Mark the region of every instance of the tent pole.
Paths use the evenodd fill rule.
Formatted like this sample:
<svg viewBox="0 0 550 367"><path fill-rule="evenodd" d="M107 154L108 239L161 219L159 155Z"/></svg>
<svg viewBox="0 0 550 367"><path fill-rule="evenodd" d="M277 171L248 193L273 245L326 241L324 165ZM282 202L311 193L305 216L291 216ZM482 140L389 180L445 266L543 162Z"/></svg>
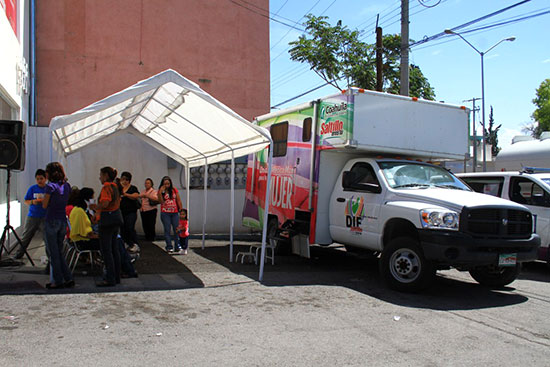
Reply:
<svg viewBox="0 0 550 367"><path fill-rule="evenodd" d="M263 219L262 245L260 263L260 268L259 279L260 283L263 279L264 265L265 260L266 242L268 214L269 210L270 202L269 203L270 193L271 175L273 150L271 144L269 148L268 159L268 168L266 184L265 203Z"/></svg>
<svg viewBox="0 0 550 367"><path fill-rule="evenodd" d="M190 209L190 168L188 163L186 166L186 174L185 172L186 178L186 191L187 189L186 196L187 216L187 218L188 222L189 221Z"/></svg>
<svg viewBox="0 0 550 367"><path fill-rule="evenodd" d="M234 199L235 193L234 189L235 177L235 168L234 153L232 149L231 154L231 187L230 210L230 257L229 261L233 263L233 245L234 225Z"/></svg>
<svg viewBox="0 0 550 367"><path fill-rule="evenodd" d="M204 172L204 197L203 218L203 223L202 244L202 248L204 251L205 247L205 230L206 220L207 200L207 190L208 170L208 166L207 159L205 159Z"/></svg>

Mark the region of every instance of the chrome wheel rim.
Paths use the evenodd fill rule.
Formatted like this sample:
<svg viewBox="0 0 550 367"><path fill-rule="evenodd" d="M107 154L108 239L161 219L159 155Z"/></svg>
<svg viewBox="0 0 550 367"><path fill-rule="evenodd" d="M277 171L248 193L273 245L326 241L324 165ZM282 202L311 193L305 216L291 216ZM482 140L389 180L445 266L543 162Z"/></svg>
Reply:
<svg viewBox="0 0 550 367"><path fill-rule="evenodd" d="M413 250L406 248L395 251L392 255L389 262L391 275L400 282L405 283L410 283L416 280L420 276L422 268L421 266L421 262L418 255Z"/></svg>

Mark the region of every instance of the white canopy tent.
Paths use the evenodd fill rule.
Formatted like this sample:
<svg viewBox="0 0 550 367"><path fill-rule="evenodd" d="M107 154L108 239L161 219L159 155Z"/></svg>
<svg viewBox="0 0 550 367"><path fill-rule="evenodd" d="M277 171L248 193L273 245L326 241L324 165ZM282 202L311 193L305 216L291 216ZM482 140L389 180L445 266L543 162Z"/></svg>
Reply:
<svg viewBox="0 0 550 367"><path fill-rule="evenodd" d="M260 151L273 142L268 131L249 122L205 92L196 84L173 70L169 69L69 115L58 116L52 119L50 126L53 148L65 156L75 153L87 146L98 143L116 134L127 133L133 134L183 165L186 169L187 203L189 203L189 170L193 167L204 166L204 208L202 245L204 250L207 198L207 165L231 159L230 258L233 262L234 199L234 158ZM259 280L263 280L267 226L267 211L265 211L263 221L262 245ZM271 176L272 151L270 148L268 164L268 177ZM267 180L265 203L268 203L270 180Z"/></svg>

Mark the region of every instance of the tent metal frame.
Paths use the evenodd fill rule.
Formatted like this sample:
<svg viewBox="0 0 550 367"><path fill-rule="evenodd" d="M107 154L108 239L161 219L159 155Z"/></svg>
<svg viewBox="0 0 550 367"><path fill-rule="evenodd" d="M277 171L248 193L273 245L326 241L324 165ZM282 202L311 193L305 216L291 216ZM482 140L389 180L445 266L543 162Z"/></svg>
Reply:
<svg viewBox="0 0 550 367"><path fill-rule="evenodd" d="M75 153L87 146L101 142L115 135L125 132L136 136L163 153L171 157L184 166L186 170L186 196L188 211L190 207L190 167L199 166L199 161L203 161L204 171L204 185L202 243L202 249L205 249L205 238L208 179L208 162L214 163L219 161L215 157L230 152L231 158L230 218L229 222L230 232L230 246L229 261L233 263L234 217L235 193L234 188L235 178L235 154L240 150L260 145L256 152L268 148L268 169L265 198L265 203L269 208L269 197L271 182L271 169L273 153L269 147L273 145L270 134L264 129L245 120L234 112L221 104L197 86L172 70L167 70L143 82L147 82L159 76L170 79L153 90L136 90L140 93L128 97L133 100L121 109L91 122L61 137L57 131L65 132L66 127L113 107L107 103L111 97L120 97L123 91L97 102L99 106L106 104L104 108L96 110L93 114L87 111L95 104L85 108L85 112L81 118L77 119L72 116L58 126L58 122L50 124L51 140L52 147L55 141L65 157ZM183 89L174 100L174 102L188 93L193 92L202 99L238 120L242 120L242 126L263 137L264 141L248 144L244 141L239 142L227 143L212 133L180 114L177 109L181 103L174 108L155 97L160 89L167 83L174 83ZM161 122L153 121L143 114L152 100L166 109L157 118L165 117L174 120L170 115L175 115L184 120L224 147L214 151L204 152L194 147L191 141L183 140L164 129ZM197 154L192 160L184 158L152 137L144 134L131 125L140 117L149 122L152 126L147 129L147 133L154 133L154 129L159 129L175 140ZM68 138L117 115L122 116L120 120L75 142L70 143ZM268 210L264 210L263 217L262 242L259 276L259 281L263 280L267 234L267 228ZM140 111L129 116L124 116L124 112L143 103ZM114 128L114 131L105 136L92 140L94 136ZM148 94L144 99L137 101L138 97ZM74 149L70 145L84 144ZM178 77L183 83L177 83ZM53 120L61 119L61 115ZM237 143L238 147L232 147ZM182 84L187 83L187 87Z"/></svg>

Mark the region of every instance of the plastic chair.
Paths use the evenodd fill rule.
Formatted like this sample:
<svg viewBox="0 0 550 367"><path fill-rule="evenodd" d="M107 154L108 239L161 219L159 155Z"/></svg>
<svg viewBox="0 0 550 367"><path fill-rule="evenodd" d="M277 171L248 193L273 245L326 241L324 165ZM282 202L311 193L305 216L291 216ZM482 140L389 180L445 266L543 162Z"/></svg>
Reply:
<svg viewBox="0 0 550 367"><path fill-rule="evenodd" d="M81 248L78 243L74 241L67 237L66 242L69 249L67 254L67 258L71 255L69 260L68 265L73 273L79 259L82 254L89 254L91 267L93 271L94 262L93 253L100 254L100 250L84 249ZM70 222L67 217L67 225L71 228Z"/></svg>

